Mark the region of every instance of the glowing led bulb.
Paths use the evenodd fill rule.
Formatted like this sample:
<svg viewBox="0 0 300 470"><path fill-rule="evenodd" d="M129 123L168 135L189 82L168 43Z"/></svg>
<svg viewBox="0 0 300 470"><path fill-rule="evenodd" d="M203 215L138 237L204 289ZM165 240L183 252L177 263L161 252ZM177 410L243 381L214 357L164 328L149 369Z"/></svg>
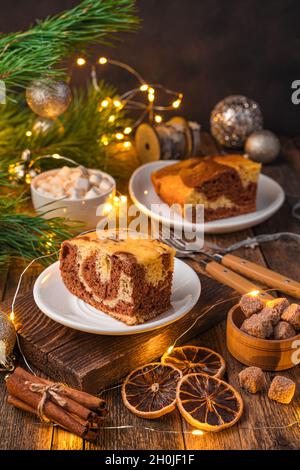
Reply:
<svg viewBox="0 0 300 470"><path fill-rule="evenodd" d="M115 121L115 116L113 115L111 115L108 119L109 122L112 123Z"/></svg>
<svg viewBox="0 0 300 470"><path fill-rule="evenodd" d="M161 123L162 121L162 116L158 115L156 115L155 118L154 117L156 123Z"/></svg>
<svg viewBox="0 0 300 470"><path fill-rule="evenodd" d="M254 290L250 292L249 291L248 295L254 297L258 296L260 292L259 290Z"/></svg>
<svg viewBox="0 0 300 470"><path fill-rule="evenodd" d="M105 108L106 107L108 107L109 103L108 99L104 99L101 103L101 106Z"/></svg>
<svg viewBox="0 0 300 470"><path fill-rule="evenodd" d="M113 208L112 204L108 203L107 202L104 206L103 210L103 214L106 215L110 213Z"/></svg>
<svg viewBox="0 0 300 470"><path fill-rule="evenodd" d="M100 57L99 60L99 64L103 65L107 63L107 58L103 57Z"/></svg>
<svg viewBox="0 0 300 470"><path fill-rule="evenodd" d="M144 84L140 86L140 90L143 91L147 91L149 87L147 84Z"/></svg>
<svg viewBox="0 0 300 470"><path fill-rule="evenodd" d="M123 132L125 132L123 133L127 135L130 134L132 132L132 128L128 126L128 127L125 128Z"/></svg>
<svg viewBox="0 0 300 470"><path fill-rule="evenodd" d="M76 60L78 61L76 61L78 66L82 66L86 64L86 60L82 57L80 57Z"/></svg>
<svg viewBox="0 0 300 470"><path fill-rule="evenodd" d="M30 184L31 182L31 177L29 173L28 172L25 176L25 180L26 184Z"/></svg>
<svg viewBox="0 0 300 470"><path fill-rule="evenodd" d="M129 141L125 141L123 145L125 149L126 148L130 148L131 146L131 142Z"/></svg>
<svg viewBox="0 0 300 470"><path fill-rule="evenodd" d="M155 98L154 95L155 94L150 94L149 92L148 96L148 100L149 102L153 102Z"/></svg>
<svg viewBox="0 0 300 470"><path fill-rule="evenodd" d="M109 142L107 136L103 135L101 139L102 144L106 146L110 143Z"/></svg>
<svg viewBox="0 0 300 470"><path fill-rule="evenodd" d="M28 137L31 137L32 136L32 132L28 130L26 133L27 138Z"/></svg>
<svg viewBox="0 0 300 470"><path fill-rule="evenodd" d="M181 104L181 100L179 99L175 100L172 104L173 108L179 108L180 104Z"/></svg>
<svg viewBox="0 0 300 470"><path fill-rule="evenodd" d="M124 137L123 133L116 133L116 135L115 135L118 140L122 140Z"/></svg>
<svg viewBox="0 0 300 470"><path fill-rule="evenodd" d="M117 108L123 107L122 106L122 104L120 100L116 99L113 101L114 106Z"/></svg>
<svg viewBox="0 0 300 470"><path fill-rule="evenodd" d="M126 201L127 203L127 196L123 195L121 195L120 198L121 202L125 203Z"/></svg>
<svg viewBox="0 0 300 470"><path fill-rule="evenodd" d="M150 87L148 90L148 93L151 94L155 94L155 92L154 88Z"/></svg>
<svg viewBox="0 0 300 470"><path fill-rule="evenodd" d="M15 317L14 314L14 313L15 312L11 311L10 315L10 319L13 323Z"/></svg>
<svg viewBox="0 0 300 470"><path fill-rule="evenodd" d="M117 204L121 201L120 200L118 196L114 196L114 198L113 199L116 204Z"/></svg>
<svg viewBox="0 0 300 470"><path fill-rule="evenodd" d="M202 430L196 429L191 432L193 433L191 434L200 436L204 435L204 432Z"/></svg>
<svg viewBox="0 0 300 470"><path fill-rule="evenodd" d="M173 351L174 347L172 346L170 346L167 351L167 354L169 354Z"/></svg>

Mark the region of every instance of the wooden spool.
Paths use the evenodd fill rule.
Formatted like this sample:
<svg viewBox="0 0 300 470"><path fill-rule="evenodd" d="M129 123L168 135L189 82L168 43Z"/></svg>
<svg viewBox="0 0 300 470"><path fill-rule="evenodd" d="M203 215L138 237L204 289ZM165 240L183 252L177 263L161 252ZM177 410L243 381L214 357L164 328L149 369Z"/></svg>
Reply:
<svg viewBox="0 0 300 470"><path fill-rule="evenodd" d="M272 340L257 338L250 335L240 330L241 325L245 319L245 317L239 306L235 305L228 313L227 322L227 347L232 356L240 362L248 366L255 366L267 371L277 371L286 370L296 366L297 348L300 349L300 334L291 338L280 340ZM300 357L300 351L297 356Z"/></svg>
<svg viewBox="0 0 300 470"><path fill-rule="evenodd" d="M144 123L139 126L136 132L135 139L137 151L140 158L143 163L160 160L174 160L186 158L193 156L199 155L200 143L200 125L196 123L187 121L182 117L174 117L168 122L156 125L152 125Z"/></svg>

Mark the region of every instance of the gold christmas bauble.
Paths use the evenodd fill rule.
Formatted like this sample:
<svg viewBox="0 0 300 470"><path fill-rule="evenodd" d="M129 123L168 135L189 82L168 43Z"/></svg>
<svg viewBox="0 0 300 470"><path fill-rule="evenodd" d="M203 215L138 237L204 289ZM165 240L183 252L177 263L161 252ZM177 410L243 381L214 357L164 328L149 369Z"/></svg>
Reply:
<svg viewBox="0 0 300 470"><path fill-rule="evenodd" d="M8 366L9 362L9 357L13 351L15 345L16 337L16 333L15 328L10 318L4 312L0 311L0 366L4 366L4 367Z"/></svg>
<svg viewBox="0 0 300 470"><path fill-rule="evenodd" d="M43 80L35 80L26 90L26 99L29 106L35 113L42 117L53 119L60 115L66 111L72 99L72 96L70 88L65 82L52 80L53 79L47 79Z"/></svg>
<svg viewBox="0 0 300 470"><path fill-rule="evenodd" d="M249 158L255 161L263 164L272 162L278 156L280 149L280 144L279 140L275 134L274 135L271 131L265 130L254 132L250 135L246 141L245 146L245 151Z"/></svg>

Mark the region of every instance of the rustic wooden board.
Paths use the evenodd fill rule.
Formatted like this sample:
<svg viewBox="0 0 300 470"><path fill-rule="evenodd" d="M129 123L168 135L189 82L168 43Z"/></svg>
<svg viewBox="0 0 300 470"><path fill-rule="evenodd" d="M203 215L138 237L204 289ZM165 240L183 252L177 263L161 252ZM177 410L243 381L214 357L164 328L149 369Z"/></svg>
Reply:
<svg viewBox="0 0 300 470"><path fill-rule="evenodd" d="M15 322L18 331L23 352L28 360L43 373L56 380L65 382L75 387L94 393L115 383L130 371L139 366L160 357L175 340L179 336L190 326L206 307L220 300L224 300L232 291L228 288L224 298L224 287L212 280L202 275L202 294L197 306L183 318L176 322L163 328L148 333L124 336L105 336L83 333L63 326L50 319L39 310L35 303L31 292L18 299L15 308ZM228 309L235 301L232 301L213 309L199 320L195 326L183 339L183 342L190 338L209 328L224 318ZM10 308L10 303L4 303L1 308L8 312Z"/></svg>
<svg viewBox="0 0 300 470"><path fill-rule="evenodd" d="M291 405L282 405L268 401L266 394L253 396L242 391L245 408L244 414L238 425L219 433L206 433L201 436L180 433L186 430L190 431L190 427L176 410L160 419L150 423L158 432L146 431L143 426L149 423L131 414L122 402L119 389L107 391L104 396L109 406L109 414L106 421L107 426L133 425L138 427L133 429L102 429L99 440L93 445L59 428L53 428L45 424L40 423L30 415L7 405L5 387L2 381L0 389L1 424L0 429L0 449L49 449L122 450L143 449L147 450L212 449L254 449L283 450L300 448L300 429L297 425L286 428L280 428L299 419L300 393L299 386L295 399ZM287 203L279 214L275 214L272 218L254 229L256 234L289 230L300 234L300 222L291 217L291 205L300 199L299 181L300 169L300 152L293 143L292 139L287 139L283 148L284 158L279 159L275 164L264 167L264 171L277 179L287 192ZM299 244L289 243L280 241L263 245L259 248L240 249L237 254L270 267L300 280L299 251ZM242 367L227 351L225 341L225 322L223 322L199 336L191 342L214 349L223 355L227 364L227 378L234 386L238 386L238 374ZM12 299L22 268L17 263L8 272L0 272L0 295L2 299ZM206 238L226 246L254 234L252 230ZM23 278L21 289L22 293L31 289L37 274L30 269ZM211 137L206 134L203 139L203 153L216 153ZM299 384L300 366L280 374L294 379ZM217 297L222 290L224 298L229 294L227 289L219 285ZM269 380L275 374L267 374ZM300 138L297 145L300 149ZM173 431L167 434L166 430Z"/></svg>

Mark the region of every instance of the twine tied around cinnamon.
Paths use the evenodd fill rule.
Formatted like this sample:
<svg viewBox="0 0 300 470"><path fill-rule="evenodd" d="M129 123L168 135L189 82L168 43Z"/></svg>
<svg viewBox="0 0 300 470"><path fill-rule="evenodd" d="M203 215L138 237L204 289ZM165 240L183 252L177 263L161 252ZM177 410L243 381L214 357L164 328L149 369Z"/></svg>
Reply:
<svg viewBox="0 0 300 470"><path fill-rule="evenodd" d="M29 386L29 390L33 392L43 394L37 408L37 412L40 419L44 422L50 422L50 421L45 414L44 409L47 401L51 398L55 401L54 402L64 408L67 404L64 398L60 394L64 388L64 384L58 383L47 385L42 384L38 383L32 383L26 380L25 384Z"/></svg>

